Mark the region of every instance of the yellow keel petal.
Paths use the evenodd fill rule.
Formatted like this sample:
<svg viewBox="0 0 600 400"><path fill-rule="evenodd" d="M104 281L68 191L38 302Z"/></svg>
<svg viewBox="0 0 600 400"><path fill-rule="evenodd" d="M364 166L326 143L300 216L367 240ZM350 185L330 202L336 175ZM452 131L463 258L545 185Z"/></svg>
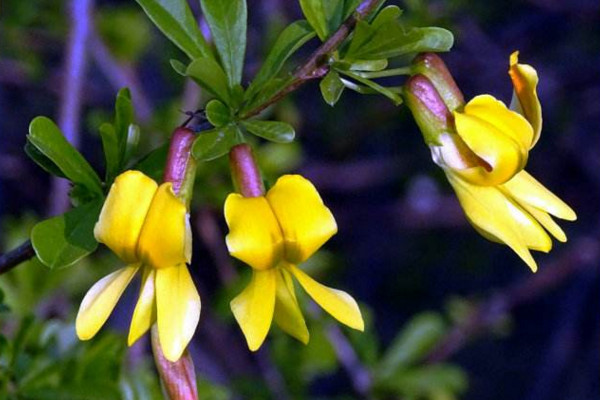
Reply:
<svg viewBox="0 0 600 400"><path fill-rule="evenodd" d="M245 289L236 297L231 301L230 306L236 320L240 326L245 337L249 348L252 352L258 350L264 341L268 333L272 321L275 304L276 288L276 269L269 269L267 270L253 270L251 281Z"/></svg>
<svg viewBox="0 0 600 400"><path fill-rule="evenodd" d="M181 263L180 265L156 270L156 276L155 280L156 290L157 321L160 344L166 358L170 361L175 362L180 358L195 332L200 317L201 305L200 298L186 265Z"/></svg>
<svg viewBox="0 0 600 400"><path fill-rule="evenodd" d="M92 338L101 328L108 318L122 294L139 268L139 265L133 265L118 270L108 275L101 279L92 286L86 294L80 306L76 319L76 330L78 337L82 340L87 340Z"/></svg>
<svg viewBox="0 0 600 400"><path fill-rule="evenodd" d="M528 173L523 170L512 179L502 186L520 203L526 203L539 209L549 213L559 218L571 221L576 220L576 215L572 208L551 192Z"/></svg>
<svg viewBox="0 0 600 400"><path fill-rule="evenodd" d="M277 271L276 298L274 314L274 319L277 324L282 330L305 344L308 343L310 335L304 318L299 306L295 293L294 284L289 272L285 269L281 268Z"/></svg>
<svg viewBox="0 0 600 400"><path fill-rule="evenodd" d="M283 175L269 191L266 196L281 228L285 242L285 260L291 263L300 263L306 260L314 253L332 236L337 232L336 222L331 212L324 204L319 194L311 182L299 175Z"/></svg>
<svg viewBox="0 0 600 400"><path fill-rule="evenodd" d="M511 212L507 206L507 200L504 194L494 187L477 186L464 181L447 172L448 179L455 191L467 218L471 224L487 238L507 244L535 273L537 265L530 252L525 241L521 236L517 225L513 219Z"/></svg>
<svg viewBox="0 0 600 400"><path fill-rule="evenodd" d="M112 185L94 229L94 235L98 241L105 244L126 263L134 263L139 261L136 253L138 241L143 224L158 186L152 179L140 172L131 170L123 173L117 177Z"/></svg>
<svg viewBox="0 0 600 400"><path fill-rule="evenodd" d="M364 322L359 308L355 300L348 293L335 289L323 285L314 280L297 267L293 265L288 265L289 269L301 285L311 297L318 304L327 312L340 322L352 328L360 331L364 331Z"/></svg>
<svg viewBox="0 0 600 400"><path fill-rule="evenodd" d="M154 269L150 267L145 267L141 283L139 296L133 314L130 326L128 338L128 345L130 346L138 340L143 335L148 331L156 319L155 294L155 278L156 274Z"/></svg>

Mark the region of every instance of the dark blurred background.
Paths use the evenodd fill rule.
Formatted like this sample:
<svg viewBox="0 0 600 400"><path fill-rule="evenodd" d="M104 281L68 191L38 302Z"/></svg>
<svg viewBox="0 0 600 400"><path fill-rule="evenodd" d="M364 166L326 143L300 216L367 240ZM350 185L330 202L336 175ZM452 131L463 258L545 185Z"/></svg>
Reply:
<svg viewBox="0 0 600 400"><path fill-rule="evenodd" d="M463 399L586 400L600 397L599 226L600 181L600 4L594 0L466 1L399 1L407 26L439 25L455 33L455 48L443 57L467 98L487 92L509 103L512 89L507 72L510 52L520 50L520 61L535 66L540 77L538 92L543 108L544 124L541 139L530 155L527 170L577 211L577 223L561 223L570 241L557 244L548 255L535 254L541 270L535 275L506 247L486 241L467 222L441 170L434 164L406 107L396 107L384 98L345 92L334 109L323 102L316 82L307 84L271 111L273 117L293 123L297 133L297 145L263 145L258 151L268 180L288 171L299 171L313 181L338 220L339 232L314 262L319 281L351 292L369 313L368 343L353 341L360 358L367 365L384 351L407 321L428 309L444 314L450 324L468 321L474 323L447 340L457 348L439 356L461 367L469 378ZM25 239L32 223L48 215L54 194L51 179L22 152L30 120L40 114L57 119L64 76L65 45L69 30L68 3L45 0L28 1L3 0L0 21L0 217L3 252ZM79 136L80 149L99 171L103 168L98 126L110 118L117 88L130 86L143 134L140 155L163 142L184 117L180 110L196 109L203 95L172 70L168 60L186 58L156 30L134 1L96 1L85 75ZM247 268L232 262L226 254L221 206L231 188L224 159L200 166L193 218L196 224L193 273L203 299L203 314L192 351L201 375L225 386L235 377L261 376L274 399L281 389L294 399L296 391L278 357L296 354L303 346L273 333L271 352L250 356L227 310L227 302L246 282L236 276ZM22 313L33 310L41 317L72 319L81 295L96 278L116 267L117 260L107 265L94 261L59 274L78 282L58 296L59 281L24 303L16 271L0 279L12 307ZM249 82L276 35L286 23L302 17L297 3L286 0L249 0L249 32L245 76ZM344 369L319 366L301 393L308 398L354 398L351 381ZM128 325L137 290L129 290L109 323L122 332ZM283 384L268 374L269 368L282 372ZM295 60L307 55L317 44L310 42ZM309 330L321 323L321 317L313 315ZM399 86L402 77L383 82ZM41 274L53 274L31 264Z"/></svg>

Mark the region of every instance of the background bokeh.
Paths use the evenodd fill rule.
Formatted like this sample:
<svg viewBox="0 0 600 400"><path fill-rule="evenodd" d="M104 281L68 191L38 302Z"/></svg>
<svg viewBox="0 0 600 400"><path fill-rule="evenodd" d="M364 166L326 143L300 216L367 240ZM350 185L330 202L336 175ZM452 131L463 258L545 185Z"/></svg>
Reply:
<svg viewBox="0 0 600 400"><path fill-rule="evenodd" d="M439 25L455 33L455 47L444 58L467 99L484 92L509 102L512 89L507 72L509 53L520 49L520 61L535 66L540 77L539 94L543 107L544 125L541 140L531 153L527 170L577 211L578 222L562 224L570 240L565 244L557 243L548 255L536 255L541 270L534 276L509 248L483 240L468 224L442 172L435 166L406 107L396 107L384 98L347 92L333 109L321 99L317 83L309 83L270 111L270 116L294 124L298 141L289 145L257 144L260 164L268 181L285 172L298 171L312 180L338 220L339 232L307 266L321 282L350 291L369 315L365 335L331 328L330 320L306 303L312 340L306 348L272 328L267 347L250 355L228 310L228 302L246 284L248 268L228 258L224 244L225 229L221 208L226 194L232 190L225 159L200 165L192 215L195 253L192 271L203 301L202 319L191 347L206 398L360 398L360 370L377 370L398 333L416 316L436 314L447 327L441 341L457 348L437 355L453 369L448 378L426 373L417 384L432 388L444 379L460 388L412 397L405 389L398 394L378 394L379 398L447 399L435 393L453 392L460 399L584 400L597 398L600 389L599 226L600 182L600 4L594 0L466 1L409 1L399 2L408 26ZM53 196L57 196L50 178L22 152L30 120L39 114L57 118L65 72L63 63L70 22L67 2L3 0L0 23L0 250L7 251L26 239L31 225L52 213ZM134 1L95 1L81 110L80 150L100 172L103 167L98 126L112 117L114 96L120 87L130 86L142 133L140 156L166 141L173 128L185 118L180 110L192 110L202 104L203 94L171 69L169 60L185 57L157 31ZM0 284L11 312L0 318L0 332L12 339L27 315L34 315L39 331L55 332L67 353L55 354L54 361L69 360L74 367L86 353L109 351L129 381L147 382L146 394L156 396L146 340L125 353L117 338L126 333L138 288L128 290L100 338L113 346L98 350L91 347L75 348L72 324L81 296L96 279L114 269L120 262L103 250L68 270L48 271L34 260L0 277ZM244 81L249 82L273 40L286 23L301 17L298 3L286 0L249 0L249 32ZM297 55L296 62L309 54L316 44L311 42ZM50 356L29 344L30 358ZM392 78L384 83L399 86L403 78ZM340 350L340 338L352 351ZM104 370L94 364L90 373ZM126 371L141 371L138 377Z"/></svg>

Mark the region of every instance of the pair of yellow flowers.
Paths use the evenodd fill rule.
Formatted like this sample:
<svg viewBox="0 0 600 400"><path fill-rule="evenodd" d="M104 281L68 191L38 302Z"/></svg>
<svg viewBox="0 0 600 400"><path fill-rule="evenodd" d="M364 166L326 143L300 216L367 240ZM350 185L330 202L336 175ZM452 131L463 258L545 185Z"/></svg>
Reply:
<svg viewBox="0 0 600 400"><path fill-rule="evenodd" d="M546 230L562 242L567 237L549 215L570 220L576 219L574 211L523 170L530 150L539 138L541 127L541 108L536 94L537 74L531 66L518 64L516 53L511 56L509 72L515 88L511 109L489 95L477 96L467 104L452 109L453 129L439 135L437 143L430 145L434 161L443 168L456 193L469 221L487 238L508 244L534 271L537 267L528 249L550 251L551 241ZM200 315L200 299L186 265L191 259L191 234L186 206L175 194L170 183L158 184L138 171L127 171L118 177L110 190L94 232L97 240L105 244L128 265L98 281L84 297L76 321L77 335L84 340L92 338L106 321L123 292L139 269L143 272L140 293L132 318L128 341L130 346L156 322L161 348L169 361L178 360L194 334ZM249 286L231 302L231 308L251 350L257 350L265 339L273 320L281 329L304 343L309 341L309 333L295 294L294 278L319 305L339 321L354 329L364 330L364 323L356 301L347 293L318 284L298 267L320 248L337 230L335 219L311 183L299 175L285 175L264 196L252 197L230 194L225 203L225 218L230 230L226 240L230 254L254 268Z"/></svg>
<svg viewBox="0 0 600 400"><path fill-rule="evenodd" d="M81 304L76 321L76 331L81 340L91 339L105 323L120 297L138 270L142 269L142 280L139 298L132 317L128 340L130 346L156 322L160 344L166 358L171 361L179 359L194 334L200 315L200 298L186 266L191 260L191 233L185 204L174 194L171 182L159 185L139 171L128 171L118 176L111 188L94 231L97 240L107 245L127 266L101 279L88 291ZM246 338L250 349L257 350L265 339L273 319L286 332L305 343L309 341L309 334L294 289L293 276L314 300L339 321L360 331L365 327L357 303L347 293L321 285L297 267L321 247L337 230L335 219L311 183L299 175L287 175L280 178L265 196L246 198L238 194L230 194L225 203L225 217L230 229L227 242L230 254L253 267L252 279L246 289L231 302L231 308Z"/></svg>

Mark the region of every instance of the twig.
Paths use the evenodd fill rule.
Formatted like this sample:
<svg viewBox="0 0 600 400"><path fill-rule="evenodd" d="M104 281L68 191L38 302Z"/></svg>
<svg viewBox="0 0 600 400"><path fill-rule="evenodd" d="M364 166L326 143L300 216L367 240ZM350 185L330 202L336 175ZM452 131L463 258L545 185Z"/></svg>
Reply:
<svg viewBox="0 0 600 400"><path fill-rule="evenodd" d="M7 253L0 255L0 274L4 274L21 263L33 257L35 253L30 240L28 240L11 251Z"/></svg>
<svg viewBox="0 0 600 400"><path fill-rule="evenodd" d="M79 147L80 141L79 128L80 124L81 102L82 89L84 81L86 58L91 21L91 13L93 6L93 0L72 0L70 5L71 11L71 26L65 63L65 70L59 114L59 124L67 140L75 147ZM51 215L61 214L69 207L68 194L69 184L67 180L60 178L53 178L49 209Z"/></svg>
<svg viewBox="0 0 600 400"><path fill-rule="evenodd" d="M327 63L328 56L340 46L350 33L359 20L366 18L376 7L381 2L378 0L364 0L356 9L354 13L344 21L333 35L317 49L312 54L304 64L299 67L293 75L291 81L284 87L277 92L269 99L255 108L250 110L239 117L244 120L258 114L290 93L296 90L305 83L310 80L322 77L327 73L329 69Z"/></svg>
<svg viewBox="0 0 600 400"><path fill-rule="evenodd" d="M446 360L462 348L474 337L497 324L510 310L521 304L531 301L562 283L567 278L585 267L597 267L597 260L600 255L600 242L594 238L583 238L576 241L574 245L555 262L547 265L534 275L503 290L493 296L487 301L478 305L464 321L452 329L427 358L427 363L434 363Z"/></svg>
<svg viewBox="0 0 600 400"><path fill-rule="evenodd" d="M364 398L368 398L372 382L371 376L367 368L361 362L352 345L343 333L339 326L331 323L326 329L326 335L334 350L339 361L351 379L353 390Z"/></svg>

